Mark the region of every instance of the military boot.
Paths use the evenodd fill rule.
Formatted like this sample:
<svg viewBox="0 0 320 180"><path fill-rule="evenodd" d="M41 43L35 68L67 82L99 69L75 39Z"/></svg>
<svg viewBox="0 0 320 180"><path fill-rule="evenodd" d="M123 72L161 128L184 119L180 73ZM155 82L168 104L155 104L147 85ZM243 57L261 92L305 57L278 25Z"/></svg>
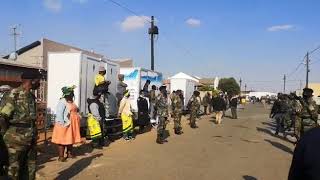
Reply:
<svg viewBox="0 0 320 180"><path fill-rule="evenodd" d="M158 135L156 141L157 144L163 144L163 141L161 135Z"/></svg>

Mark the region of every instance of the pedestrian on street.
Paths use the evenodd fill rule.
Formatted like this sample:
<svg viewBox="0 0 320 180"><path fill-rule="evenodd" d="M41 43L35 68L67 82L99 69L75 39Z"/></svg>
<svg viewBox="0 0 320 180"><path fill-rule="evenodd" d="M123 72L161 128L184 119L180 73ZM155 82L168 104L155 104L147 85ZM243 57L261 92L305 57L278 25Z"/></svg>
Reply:
<svg viewBox="0 0 320 180"><path fill-rule="evenodd" d="M158 89L160 90L160 94L157 97L155 106L158 118L159 118L159 123L157 129L157 136L156 143L161 144L168 141L165 138L165 132L168 118L169 114L168 109L168 100L166 86L162 86Z"/></svg>
<svg viewBox="0 0 320 180"><path fill-rule="evenodd" d="M103 103L99 100L101 95L97 95L99 96L94 96L87 100L88 104L88 108L90 115L92 115L94 119L98 121L100 126L100 130L101 130L100 136L93 138L92 137L93 147L97 147L99 148L104 146L105 144L105 133L104 126L103 124L105 123L106 115L105 109Z"/></svg>
<svg viewBox="0 0 320 180"><path fill-rule="evenodd" d="M141 89L139 98L137 100L138 113L137 126L139 126L139 130L141 134L142 133L145 131L145 127L149 125L150 124L149 109L149 100L145 95L144 90L143 92Z"/></svg>
<svg viewBox="0 0 320 180"><path fill-rule="evenodd" d="M230 100L230 106L232 115L232 119L237 119L237 110L238 102L238 98L237 96L233 96Z"/></svg>
<svg viewBox="0 0 320 180"><path fill-rule="evenodd" d="M120 105L120 101L122 100L124 93L127 87L127 84L123 82L124 80L124 76L123 74L119 74L118 77L118 81L119 79L117 86L117 90L116 95L118 102L118 106Z"/></svg>
<svg viewBox="0 0 320 180"><path fill-rule="evenodd" d="M182 92L181 90L177 90L173 96L172 99L171 104L172 116L174 120L174 130L175 134L180 135L184 132L182 132L181 119L182 115L183 105L180 95Z"/></svg>
<svg viewBox="0 0 320 180"><path fill-rule="evenodd" d="M190 110L190 127L193 128L198 128L196 124L196 119L198 116L200 109L201 104L199 100L200 94L200 92L198 91L194 91L193 94L188 103L188 106Z"/></svg>
<svg viewBox="0 0 320 180"><path fill-rule="evenodd" d="M289 173L288 180L319 180L320 178L320 153L319 155L320 149L320 145L319 141L320 137L320 128L316 127L311 129L303 135L299 142L297 144L295 148Z"/></svg>
<svg viewBox="0 0 320 180"><path fill-rule="evenodd" d="M123 128L123 138L127 141L134 139L133 132L133 116L131 104L129 97L130 97L130 94L128 90L126 90L123 98L120 103L119 112L119 116L121 117Z"/></svg>
<svg viewBox="0 0 320 180"><path fill-rule="evenodd" d="M226 103L223 97L223 94L221 94L213 98L212 103L213 109L216 115L216 124L221 124L222 121L223 111L227 110L226 109Z"/></svg>
<svg viewBox="0 0 320 180"><path fill-rule="evenodd" d="M280 93L278 94L278 98L275 102L271 110L270 117L275 119L276 121L276 128L275 135L278 135L279 133L279 132L283 134L284 137L286 137L285 127L286 127L287 118L289 118L289 106L287 102L286 101L286 96Z"/></svg>
<svg viewBox="0 0 320 180"><path fill-rule="evenodd" d="M63 87L62 92L63 96L59 101L56 110L56 114L55 123L52 135L52 143L57 144L58 148L58 152L59 156L58 161L65 162L67 158L75 158L73 151L73 145L81 142L80 129L80 119L79 110L77 106L74 102L74 93L75 85L70 87ZM65 149L67 149L67 157L65 157Z"/></svg>
<svg viewBox="0 0 320 180"><path fill-rule="evenodd" d="M36 164L36 159L37 153L36 148L37 138L36 115L36 104L35 97L31 90L35 90L39 88L40 84L40 76L39 72L31 73L30 72L21 74L22 85L15 89L11 90L7 98L1 103L0 112L0 128L4 134L3 137L3 141L7 147L9 160L6 173L9 179L28 179L35 180Z"/></svg>
<svg viewBox="0 0 320 180"><path fill-rule="evenodd" d="M210 103L210 96L211 96L209 92L207 92L203 98L202 103L204 107L204 114L207 115L208 115L208 107Z"/></svg>

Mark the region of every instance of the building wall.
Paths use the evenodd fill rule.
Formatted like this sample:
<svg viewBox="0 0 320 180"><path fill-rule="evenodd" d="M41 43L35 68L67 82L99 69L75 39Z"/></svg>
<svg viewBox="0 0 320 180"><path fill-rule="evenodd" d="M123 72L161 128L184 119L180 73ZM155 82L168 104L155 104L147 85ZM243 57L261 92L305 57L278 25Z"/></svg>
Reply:
<svg viewBox="0 0 320 180"><path fill-rule="evenodd" d="M16 61L24 64L38 67L42 67L43 63L43 57L42 44L29 50L25 52L18 56L17 60Z"/></svg>

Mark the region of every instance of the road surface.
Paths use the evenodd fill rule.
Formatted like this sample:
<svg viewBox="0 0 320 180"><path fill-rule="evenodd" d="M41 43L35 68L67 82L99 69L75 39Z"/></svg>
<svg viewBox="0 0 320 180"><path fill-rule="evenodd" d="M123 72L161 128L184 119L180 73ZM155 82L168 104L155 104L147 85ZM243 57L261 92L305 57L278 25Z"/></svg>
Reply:
<svg viewBox="0 0 320 180"><path fill-rule="evenodd" d="M294 147L292 143L278 137L273 136L270 130L274 124L268 118L269 111L259 104L255 105L250 104L239 110L239 119L235 120L225 117L221 126L212 123L213 116L203 116L198 122L199 129L190 129L185 117L183 120L184 134L180 136L175 135L172 128L173 124L169 124L168 128L170 135L168 138L168 143L161 145L155 144L156 134L155 130L144 134L138 135L134 141L126 142L121 139L113 143L101 150L93 150L87 145L83 145L75 150L79 156L75 159L71 159L64 163L57 162L57 155L55 149L51 146L39 155L38 169L38 177L42 179L78 179L91 180L95 179L118 180L142 180L146 179L151 180L262 180L285 180L287 177L292 157Z"/></svg>

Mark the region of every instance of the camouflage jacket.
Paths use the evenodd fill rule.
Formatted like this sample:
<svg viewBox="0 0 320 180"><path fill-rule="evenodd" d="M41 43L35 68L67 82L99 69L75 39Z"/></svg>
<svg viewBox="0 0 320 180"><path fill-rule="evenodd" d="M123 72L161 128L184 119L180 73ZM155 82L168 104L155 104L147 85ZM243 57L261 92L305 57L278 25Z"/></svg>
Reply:
<svg viewBox="0 0 320 180"><path fill-rule="evenodd" d="M155 106L157 113L158 116L164 117L168 117L169 113L168 112L168 101L166 97L165 97L161 94L159 94L156 99Z"/></svg>
<svg viewBox="0 0 320 180"><path fill-rule="evenodd" d="M173 113L178 113L176 114L181 113L182 113L183 105L181 98L177 95L174 95L171 100L171 109Z"/></svg>
<svg viewBox="0 0 320 180"><path fill-rule="evenodd" d="M19 123L24 124L28 124L32 127L34 127L36 118L36 107L35 96L30 92L26 92L22 87L18 87L18 88L11 90L11 91L1 104L0 109L0 116L5 117L3 118L7 119L10 124Z"/></svg>
<svg viewBox="0 0 320 180"><path fill-rule="evenodd" d="M189 105L190 109L192 112L196 112L200 110L201 103L200 102L197 97L193 96L192 96L188 103L188 107Z"/></svg>
<svg viewBox="0 0 320 180"><path fill-rule="evenodd" d="M303 98L304 103L302 103L302 108L300 117L303 119L310 119L308 118L315 120L315 122L318 118L318 106L317 106L315 101L311 98L307 99L309 100L304 100Z"/></svg>

